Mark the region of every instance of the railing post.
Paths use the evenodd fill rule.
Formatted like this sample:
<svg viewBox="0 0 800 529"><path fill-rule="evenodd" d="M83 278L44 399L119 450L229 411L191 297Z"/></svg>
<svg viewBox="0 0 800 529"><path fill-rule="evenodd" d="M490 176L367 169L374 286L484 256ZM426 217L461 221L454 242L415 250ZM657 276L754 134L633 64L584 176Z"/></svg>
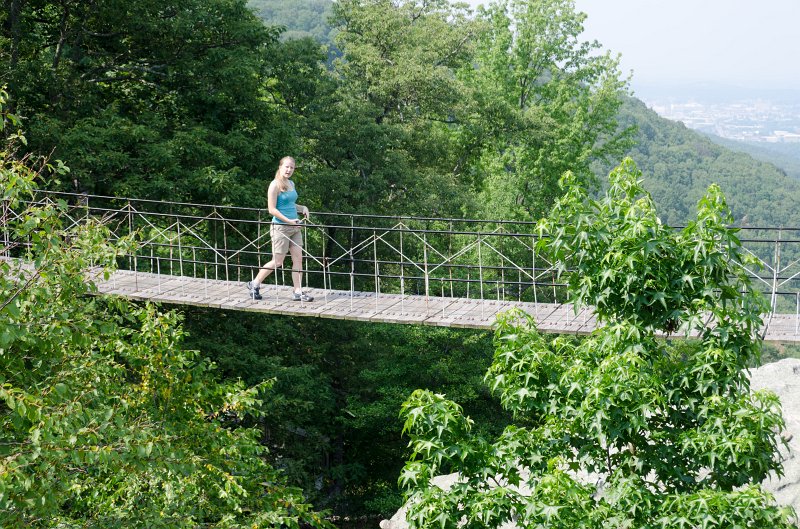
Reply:
<svg viewBox="0 0 800 529"><path fill-rule="evenodd" d="M133 232L133 228L132 209L131 204L129 199L127 203L128 231L129 237ZM129 269L136 269L135 262L135 257L131 257L129 254ZM134 249L134 250L138 255L138 250ZM88 196L87 198L87 205L88 203Z"/></svg>
<svg viewBox="0 0 800 529"><path fill-rule="evenodd" d="M351 230L350 231L350 242L348 250L348 254L350 263L350 298L351 310L352 308L353 298L355 290L354 288L355 266L354 258L353 254L354 234L354 219L353 215L350 215Z"/></svg>
<svg viewBox="0 0 800 529"><path fill-rule="evenodd" d="M482 255L481 247L482 245L482 238L479 234L478 239L478 243L479 277L481 308L481 319L485 318L484 288L483 278Z"/></svg>
<svg viewBox="0 0 800 529"><path fill-rule="evenodd" d="M400 272L401 294L401 301L405 296L405 292L404 269L404 248L403 244L405 227L404 225L400 232L400 241L399 245L400 249Z"/></svg>
<svg viewBox="0 0 800 529"><path fill-rule="evenodd" d="M448 249L448 261L451 261L449 266L448 267L450 297L454 299L453 282L453 272L454 262L452 262L453 254L452 246L453 234L454 230L452 221L450 221L449 226Z"/></svg>
<svg viewBox="0 0 800 529"><path fill-rule="evenodd" d="M425 296L427 301L429 295L429 277L428 262L427 239L427 233L423 232L423 244L424 274L424 278Z"/></svg>
<svg viewBox="0 0 800 529"><path fill-rule="evenodd" d="M772 288L771 299L771 310L774 314L777 309L777 300L778 280L780 268L781 252L780 248L782 236L782 226L778 229L778 233L775 243L775 245Z"/></svg>
<svg viewBox="0 0 800 529"><path fill-rule="evenodd" d="M327 227L323 225L320 230L321 236L322 273L323 277L323 288L325 291L325 301L327 304L328 298L328 291L333 287L330 285L329 270L329 260L327 256L327 246L328 232Z"/></svg>
<svg viewBox="0 0 800 529"><path fill-rule="evenodd" d="M483 273L482 262L482 254L481 250L482 242L482 238L479 234L478 237L477 245L478 251L479 280L480 290L480 299L483 300L484 298Z"/></svg>
<svg viewBox="0 0 800 529"><path fill-rule="evenodd" d="M229 281L229 258L227 242L227 219L222 218L223 222L223 237L225 272L225 282Z"/></svg>
<svg viewBox="0 0 800 529"><path fill-rule="evenodd" d="M174 245L172 241L169 237L169 232L167 235L169 243L169 275L171 276L173 275L174 251ZM173 214L174 209L174 205L170 203L169 214ZM175 222L178 222L177 216L175 216Z"/></svg>
<svg viewBox="0 0 800 529"><path fill-rule="evenodd" d="M378 296L380 292L380 285L379 266L377 252L377 232L375 228L373 228L373 245L374 267L374 272L375 294L376 292L375 301L376 312L378 308Z"/></svg>
<svg viewBox="0 0 800 529"><path fill-rule="evenodd" d="M214 207L212 212L213 224L213 235L214 241L213 245L214 251L213 253L214 257L214 263L215 267L214 272L214 279L218 281L219 253L219 247L217 233L217 227L219 216L217 212L216 207Z"/></svg>
<svg viewBox="0 0 800 529"><path fill-rule="evenodd" d="M179 269L180 277L184 276L183 268L182 251L181 223L177 215L176 216L177 231L178 243L178 249Z"/></svg>
<svg viewBox="0 0 800 529"><path fill-rule="evenodd" d="M250 281L254 280L255 277L254 272L257 274L260 268L261 264L262 246L261 237L262 221L260 208L257 213L257 233L256 240L259 242L256 246L256 259L257 267L254 269L250 267Z"/></svg>
<svg viewBox="0 0 800 529"><path fill-rule="evenodd" d="M302 240L301 257L304 252L306 255L303 259L303 265L301 268L301 292L302 290L302 282L304 277L306 286L310 289L309 277L310 279L310 269L314 260L311 258L313 255L309 247L308 232L308 225L304 221L301 228Z"/></svg>

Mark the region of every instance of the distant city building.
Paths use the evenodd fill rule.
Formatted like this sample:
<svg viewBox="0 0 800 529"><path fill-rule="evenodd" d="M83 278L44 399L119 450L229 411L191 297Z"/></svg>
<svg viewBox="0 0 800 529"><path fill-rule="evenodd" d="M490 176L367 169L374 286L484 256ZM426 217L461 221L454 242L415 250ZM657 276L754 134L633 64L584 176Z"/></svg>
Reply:
<svg viewBox="0 0 800 529"><path fill-rule="evenodd" d="M756 99L725 103L701 103L695 100L679 101L654 100L645 102L650 108L664 118L681 122L692 129L730 139L754 142L787 143L800 143L800 103L793 105L779 104L763 99Z"/></svg>
<svg viewBox="0 0 800 529"><path fill-rule="evenodd" d="M800 143L800 133L795 133L787 131L780 130L776 130L772 136L768 136L766 140L772 142L795 143Z"/></svg>

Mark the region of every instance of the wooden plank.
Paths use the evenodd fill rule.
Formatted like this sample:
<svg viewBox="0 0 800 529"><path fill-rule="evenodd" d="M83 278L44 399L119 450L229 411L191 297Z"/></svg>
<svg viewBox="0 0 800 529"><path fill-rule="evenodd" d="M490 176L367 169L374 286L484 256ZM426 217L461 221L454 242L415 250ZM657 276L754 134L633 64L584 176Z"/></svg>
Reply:
<svg viewBox="0 0 800 529"><path fill-rule="evenodd" d="M370 321L378 321L390 323L404 323L431 324L429 320L447 312L455 300L452 298L438 298L421 296L405 295L391 295L395 302L389 309L373 316Z"/></svg>
<svg viewBox="0 0 800 529"><path fill-rule="evenodd" d="M425 323L430 325L490 329L494 324L497 314L515 307L515 302L490 300L460 299L449 298L452 303L441 312L426 319Z"/></svg>
<svg viewBox="0 0 800 529"><path fill-rule="evenodd" d="M331 290L315 290L309 292L315 295L314 308L314 313L322 317L338 319L347 319L363 321L370 321L370 318L384 310L389 310L398 300L390 298L383 298L372 293Z"/></svg>
<svg viewBox="0 0 800 529"><path fill-rule="evenodd" d="M560 305L555 308L540 327L543 330L548 329L557 330L566 334L584 334L592 331L595 328L589 325L589 320L592 316L591 311L585 308L576 313L573 304L567 305Z"/></svg>

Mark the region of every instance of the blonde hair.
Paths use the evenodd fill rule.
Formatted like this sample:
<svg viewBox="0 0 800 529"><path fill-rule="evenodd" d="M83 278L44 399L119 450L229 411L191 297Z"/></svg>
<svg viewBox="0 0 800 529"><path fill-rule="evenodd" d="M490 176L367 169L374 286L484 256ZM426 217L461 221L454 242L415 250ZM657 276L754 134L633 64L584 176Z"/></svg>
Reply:
<svg viewBox="0 0 800 529"><path fill-rule="evenodd" d="M284 177L281 173L280 169L285 161L291 160L292 163L296 165L295 159L290 156L286 156L280 159L279 164L274 176L274 180L278 183L278 188L280 192L284 192L290 189L289 183L289 179Z"/></svg>

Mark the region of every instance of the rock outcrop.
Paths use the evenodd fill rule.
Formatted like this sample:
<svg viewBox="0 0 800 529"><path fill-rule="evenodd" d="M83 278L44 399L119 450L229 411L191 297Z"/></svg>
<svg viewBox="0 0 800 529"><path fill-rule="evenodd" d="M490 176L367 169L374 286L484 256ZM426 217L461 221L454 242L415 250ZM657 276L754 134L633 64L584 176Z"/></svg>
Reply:
<svg viewBox="0 0 800 529"><path fill-rule="evenodd" d="M760 367L751 372L751 386L753 390L768 389L774 392L780 399L786 426L783 436L788 440L788 449L781 450L784 457L784 476L780 478L774 477L765 481L763 486L774 494L778 503L785 505L791 505L800 513L800 359L786 359Z"/></svg>

